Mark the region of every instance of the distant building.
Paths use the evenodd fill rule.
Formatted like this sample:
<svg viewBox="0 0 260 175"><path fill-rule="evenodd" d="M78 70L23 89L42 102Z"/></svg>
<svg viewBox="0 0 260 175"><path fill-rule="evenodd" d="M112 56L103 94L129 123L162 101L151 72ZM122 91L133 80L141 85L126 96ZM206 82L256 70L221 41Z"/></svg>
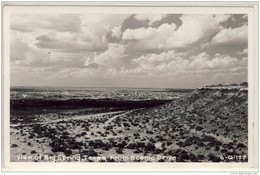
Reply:
<svg viewBox="0 0 260 175"><path fill-rule="evenodd" d="M135 95L138 96L138 91L135 91Z"/></svg>

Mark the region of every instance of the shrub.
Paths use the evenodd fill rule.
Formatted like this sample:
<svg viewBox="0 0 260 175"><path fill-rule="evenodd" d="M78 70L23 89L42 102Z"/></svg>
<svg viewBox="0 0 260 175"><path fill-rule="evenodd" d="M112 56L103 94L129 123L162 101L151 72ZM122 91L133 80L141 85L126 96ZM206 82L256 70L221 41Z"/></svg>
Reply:
<svg viewBox="0 0 260 175"><path fill-rule="evenodd" d="M62 133L64 134L62 135L68 135L70 134L66 131Z"/></svg>
<svg viewBox="0 0 260 175"><path fill-rule="evenodd" d="M221 151L219 152L223 153L227 153L228 152L227 149L221 149Z"/></svg>
<svg viewBox="0 0 260 175"><path fill-rule="evenodd" d="M18 145L14 144L12 144L11 147L18 147Z"/></svg>
<svg viewBox="0 0 260 175"><path fill-rule="evenodd" d="M95 140L93 144L93 147L96 148L101 148L106 146L105 142L104 144L102 140L98 139L99 140Z"/></svg>
<svg viewBox="0 0 260 175"><path fill-rule="evenodd" d="M239 148L246 148L246 146L244 144L240 143L236 146Z"/></svg>
<svg viewBox="0 0 260 175"><path fill-rule="evenodd" d="M215 156L214 154L210 153L208 156L209 160L211 160L213 162L220 162L220 158Z"/></svg>
<svg viewBox="0 0 260 175"><path fill-rule="evenodd" d="M155 150L155 146L151 143L149 142L145 147L146 152L147 151L151 151Z"/></svg>
<svg viewBox="0 0 260 175"><path fill-rule="evenodd" d="M201 131L203 128L204 127L198 126L197 125L196 130Z"/></svg>
<svg viewBox="0 0 260 175"><path fill-rule="evenodd" d="M119 148L116 149L116 152L119 154L123 154L123 149L119 147Z"/></svg>
<svg viewBox="0 0 260 175"><path fill-rule="evenodd" d="M189 156L185 150L181 150L183 151L178 152L177 158L177 162L186 162L184 161L189 160Z"/></svg>
<svg viewBox="0 0 260 175"><path fill-rule="evenodd" d="M219 151L220 149L220 147L218 145L215 147L215 151Z"/></svg>
<svg viewBox="0 0 260 175"><path fill-rule="evenodd" d="M81 136L85 136L86 134L86 132L81 132Z"/></svg>
<svg viewBox="0 0 260 175"><path fill-rule="evenodd" d="M134 143L129 143L127 147L129 149L134 149L136 146L136 144Z"/></svg>
<svg viewBox="0 0 260 175"><path fill-rule="evenodd" d="M124 122L123 125L125 127L130 127L130 124L126 122Z"/></svg>
<svg viewBox="0 0 260 175"><path fill-rule="evenodd" d="M194 154L190 154L189 156L189 160L192 162L198 162L199 160Z"/></svg>
<svg viewBox="0 0 260 175"><path fill-rule="evenodd" d="M243 86L248 87L248 83L247 82L243 82L239 85Z"/></svg>
<svg viewBox="0 0 260 175"><path fill-rule="evenodd" d="M66 156L70 156L72 153L72 151L67 149L67 150L64 151L64 153Z"/></svg>
<svg viewBox="0 0 260 175"><path fill-rule="evenodd" d="M86 155L91 157L95 157L99 155L92 149L89 149L91 150L81 152L80 154L82 155Z"/></svg>
<svg viewBox="0 0 260 175"><path fill-rule="evenodd" d="M198 156L197 156L199 160L203 160L204 159L204 155L198 154Z"/></svg>

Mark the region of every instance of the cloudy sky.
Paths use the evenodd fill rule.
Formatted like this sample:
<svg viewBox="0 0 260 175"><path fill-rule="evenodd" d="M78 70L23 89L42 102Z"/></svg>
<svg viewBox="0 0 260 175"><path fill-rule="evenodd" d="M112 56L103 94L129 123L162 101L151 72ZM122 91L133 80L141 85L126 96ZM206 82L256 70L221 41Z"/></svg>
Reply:
<svg viewBox="0 0 260 175"><path fill-rule="evenodd" d="M108 14L34 14L11 15L11 39L10 43L11 79L11 86L68 86L91 87L121 87L182 88L194 88L210 84L225 83L239 83L247 80L247 55L248 25L247 14L231 15L227 14L219 15L210 14L206 15L182 14L156 14L152 15L134 14Z"/></svg>

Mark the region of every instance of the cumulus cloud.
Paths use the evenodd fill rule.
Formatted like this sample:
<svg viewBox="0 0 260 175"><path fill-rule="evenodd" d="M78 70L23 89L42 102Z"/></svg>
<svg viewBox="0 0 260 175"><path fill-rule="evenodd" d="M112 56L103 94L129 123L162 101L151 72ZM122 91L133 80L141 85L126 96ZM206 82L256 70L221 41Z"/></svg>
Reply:
<svg viewBox="0 0 260 175"><path fill-rule="evenodd" d="M121 35L115 33L115 32L119 32L119 28L116 28L116 26L120 26L123 22L129 15L108 15L86 14L88 15L80 14L54 14L52 15L13 15L11 22L11 30L19 32L24 36L33 35L33 41L29 44L35 44L39 48L48 49L65 52L80 52L99 51L107 49L108 43L106 36L108 32L114 29L113 35Z"/></svg>
<svg viewBox="0 0 260 175"><path fill-rule="evenodd" d="M248 49L246 47L245 49L240 51L240 50L235 53L238 55L247 55L248 53Z"/></svg>
<svg viewBox="0 0 260 175"><path fill-rule="evenodd" d="M163 24L157 28L150 27L146 28L132 29L127 29L123 34L123 39L128 40L133 39L137 40L133 45L134 49L141 49L145 50L154 49L169 49L185 47L194 43L204 38L208 37L221 29L222 27L220 24L228 20L231 17L228 15L183 15L179 18L182 20L182 24L177 30L176 24L172 23L173 24Z"/></svg>
<svg viewBox="0 0 260 175"><path fill-rule="evenodd" d="M221 30L212 40L212 43L215 44L230 44L234 45L239 44L246 44L248 39L248 27L247 25L243 25L243 26L236 28L230 28Z"/></svg>
<svg viewBox="0 0 260 175"><path fill-rule="evenodd" d="M143 76L154 76L158 77L171 76L180 76L187 77L193 75L197 75L203 73L202 78L203 76L208 77L207 73L211 73L213 77L217 73L224 72L227 77L229 72L234 68L238 68L244 72L246 72L247 64L247 58L240 59L226 55L217 54L213 56L211 56L205 52L195 55L190 57L183 53L179 53L172 50L171 51L165 52L158 54L148 54L132 60L132 62L137 66L134 68L129 70L125 69L120 73L122 74L129 75L133 74Z"/></svg>
<svg viewBox="0 0 260 175"><path fill-rule="evenodd" d="M138 14L134 16L137 20L144 21L148 21L148 24L151 25L156 22L161 20L162 19L168 15L165 14Z"/></svg>
<svg viewBox="0 0 260 175"><path fill-rule="evenodd" d="M100 43L100 42L108 44L108 42L106 38L106 34L111 31L115 33L114 34L119 32L119 28L117 28L115 27L121 26L124 20L130 16L131 15L126 14L118 15L109 14L105 15L101 14L89 14L85 15L81 15L81 18L82 28L81 28L83 35L91 39L93 42Z"/></svg>
<svg viewBox="0 0 260 175"><path fill-rule="evenodd" d="M231 16L227 15L184 15L179 18L183 21L182 27L181 25L176 32L170 36L166 43L166 47L184 47L188 45L198 41L201 39L209 36L220 29L221 28L220 23L224 22Z"/></svg>
<svg viewBox="0 0 260 175"><path fill-rule="evenodd" d="M143 28L133 29L128 29L123 33L123 37L121 38L128 40L133 40L131 39L137 40L148 39L152 39L153 36L154 38L157 33L158 35L157 29L151 27L145 28L141 27ZM160 27L160 28L163 33L163 26ZM175 25L173 25L174 27L175 29Z"/></svg>
<svg viewBox="0 0 260 175"><path fill-rule="evenodd" d="M163 14L156 15L100 14L75 14L31 15L12 15L11 20L11 27L10 53L12 82L28 82L31 76L33 80L43 79L42 85L51 81L55 85L59 85L57 81L69 84L73 81L77 85L86 85L82 82L92 82L94 86L119 86L123 85L132 86L139 86L155 87L159 86L168 87L175 87L175 85L194 87L205 84L217 82L221 79L228 81L245 81L247 77L247 49L245 45L247 41L247 24L245 19L241 20L238 26L233 24L237 21L232 21L231 15L197 15L191 14L177 15L172 18ZM17 77L22 73L26 75L27 79L12 78ZM221 47L225 46L225 52ZM233 45L232 52L230 49ZM240 44L239 48L236 44Z"/></svg>
<svg viewBox="0 0 260 175"><path fill-rule="evenodd" d="M95 54L91 56L86 58L85 62L85 66L88 66L94 63L107 67L112 66L117 67L121 65L122 63L122 58L126 56L125 51L125 45L118 44L114 44L110 43L107 50L104 52L100 54Z"/></svg>
<svg viewBox="0 0 260 175"><path fill-rule="evenodd" d="M205 52L203 52L195 56L190 57L191 62L190 63L189 68L194 69L228 69L232 67L241 66L247 66L243 60L239 60L238 58L230 57L231 56L217 54L213 57L212 57Z"/></svg>
<svg viewBox="0 0 260 175"><path fill-rule="evenodd" d="M118 39L121 37L121 26L117 26L113 28L111 32L113 33L111 34L113 38L114 37Z"/></svg>

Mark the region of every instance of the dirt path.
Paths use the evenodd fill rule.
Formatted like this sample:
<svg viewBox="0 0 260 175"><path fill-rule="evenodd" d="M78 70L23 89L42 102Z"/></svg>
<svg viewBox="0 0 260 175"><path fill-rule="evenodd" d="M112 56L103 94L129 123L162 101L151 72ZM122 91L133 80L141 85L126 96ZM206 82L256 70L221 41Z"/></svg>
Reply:
<svg viewBox="0 0 260 175"><path fill-rule="evenodd" d="M81 116L70 117L61 119L52 120L44 122L38 122L26 124L13 124L9 125L12 127L21 126L28 126L38 124L45 124L56 123L61 121L65 121L74 120L83 119L91 117L96 117L105 115L114 114L121 113L124 111L117 111L115 112L108 112L104 113L92 114ZM111 118L115 118L119 116L117 115L114 116L114 117ZM123 114L119 114L121 115L125 114L124 112Z"/></svg>
<svg viewBox="0 0 260 175"><path fill-rule="evenodd" d="M111 122L117 118L121 116L123 116L137 110L144 109L142 108L138 109L134 109L118 115L116 115L107 120L102 126L102 127L105 126L106 126Z"/></svg>

